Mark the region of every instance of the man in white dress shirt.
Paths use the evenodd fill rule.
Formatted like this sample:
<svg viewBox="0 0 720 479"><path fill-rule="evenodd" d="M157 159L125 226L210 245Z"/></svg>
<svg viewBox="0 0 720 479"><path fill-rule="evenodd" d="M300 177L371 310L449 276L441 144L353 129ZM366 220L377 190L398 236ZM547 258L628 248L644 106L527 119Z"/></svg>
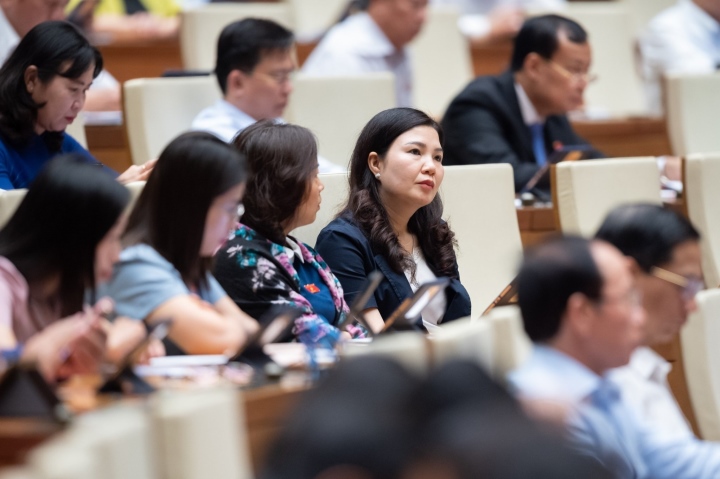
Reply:
<svg viewBox="0 0 720 479"><path fill-rule="evenodd" d="M720 454L716 445L699 441L691 445L684 439L661 434L641 420L628 403L624 390L608 377L609 370L626 365L633 352L645 339L646 317L630 260L610 244L600 240L590 241L578 238L562 238L549 241L530 252L524 262L518 277L518 296L525 329L534 344L531 358L508 378L520 397L529 401L562 404L568 408L567 427L572 442L587 455L593 456L621 478L707 479L720 477Z"/></svg>
<svg viewBox="0 0 720 479"><path fill-rule="evenodd" d="M632 260L635 277L643 298L643 305L647 314L643 345L634 352L628 365L611 372L610 377L621 389L624 397L633 410L656 434L685 440L692 444L697 441L669 388L666 377L672 366L649 347L668 343L678 334L689 313L696 309L695 294L703 287L701 263L700 235L686 218L661 206L645 204L632 204L618 207L608 215L595 236L612 244Z"/></svg>
<svg viewBox="0 0 720 479"><path fill-rule="evenodd" d="M720 0L678 0L676 5L662 12L655 17L641 35L639 43L642 61L642 74L645 81L646 96L649 108L655 113L663 113L663 79L665 75L676 73L711 73L717 70L720 63Z"/></svg>
<svg viewBox="0 0 720 479"><path fill-rule="evenodd" d="M407 46L419 33L426 19L428 0L370 0L367 11L354 14L330 29L303 65L303 72L316 75L350 75L377 72L392 72L395 76L397 106L404 107L412 106L412 79L410 59Z"/></svg>
<svg viewBox="0 0 720 479"><path fill-rule="evenodd" d="M229 143L238 133L259 120L274 119L280 121L293 89L291 76L295 69L293 50L294 37L292 32L270 20L250 18L229 24L223 29L218 40L215 74L224 98L201 111L192 122L191 129L210 132ZM346 171L345 169L319 156L319 169L321 173Z"/></svg>

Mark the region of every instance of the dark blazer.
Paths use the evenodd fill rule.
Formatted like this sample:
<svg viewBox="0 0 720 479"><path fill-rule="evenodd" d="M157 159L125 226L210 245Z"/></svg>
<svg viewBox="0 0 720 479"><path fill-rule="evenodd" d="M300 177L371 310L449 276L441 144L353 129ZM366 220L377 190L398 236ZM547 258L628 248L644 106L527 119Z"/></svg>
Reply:
<svg viewBox="0 0 720 479"><path fill-rule="evenodd" d="M389 317L402 301L413 294L410 284L404 274L393 271L384 257L373 252L369 240L350 217L342 217L334 220L325 227L318 236L316 248L342 285L347 303L351 304L355 296L360 293L368 275L375 270L381 271L385 277L368 303L367 308L377 307L383 318ZM470 315L471 304L469 295L458 279L453 279L446 289L447 303L443 323ZM457 274L457 263L454 268Z"/></svg>
<svg viewBox="0 0 720 479"><path fill-rule="evenodd" d="M480 164L493 163L508 163L513 167L516 192L520 190L539 169L533 152L531 134L523 119L514 85L514 76L509 71L498 76L479 77L471 82L451 103L443 118L442 124L445 135L443 164L448 165ZM587 144L587 141L576 135L565 115L554 115L546 118L544 132L546 149L549 154L554 149L553 145L558 142L565 146L570 145ZM548 188L547 182L538 186Z"/></svg>

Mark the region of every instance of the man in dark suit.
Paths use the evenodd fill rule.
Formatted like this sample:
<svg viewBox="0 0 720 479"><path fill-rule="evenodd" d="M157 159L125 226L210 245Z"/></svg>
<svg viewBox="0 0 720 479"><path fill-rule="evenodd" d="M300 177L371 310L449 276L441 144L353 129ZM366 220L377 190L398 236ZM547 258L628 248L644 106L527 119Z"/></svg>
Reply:
<svg viewBox="0 0 720 479"><path fill-rule="evenodd" d="M576 22L557 15L546 15L527 19L516 38L511 63L511 70L498 76L479 77L470 83L451 103L442 121L445 134L444 164L451 165L497 163L508 163L513 166L516 192L520 190L548 160L553 151L566 146L588 144L575 133L566 117L566 113L582 107L584 90L595 76L588 74L591 62L591 51L585 30ZM547 181L537 186L547 189Z"/></svg>

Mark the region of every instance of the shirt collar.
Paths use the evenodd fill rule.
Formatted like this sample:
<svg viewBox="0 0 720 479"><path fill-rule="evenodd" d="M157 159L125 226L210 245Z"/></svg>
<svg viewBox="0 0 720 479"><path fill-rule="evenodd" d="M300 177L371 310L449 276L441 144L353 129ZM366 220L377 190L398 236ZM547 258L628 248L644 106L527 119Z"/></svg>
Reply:
<svg viewBox="0 0 720 479"><path fill-rule="evenodd" d="M518 100L524 123L528 126L535 124L544 124L545 118L540 116L529 98L521 85L514 81L514 86Z"/></svg>
<svg viewBox="0 0 720 479"><path fill-rule="evenodd" d="M720 33L720 24L710 15L691 0L681 0L681 3L686 10L687 14L691 16L692 20L690 23L698 27L714 33Z"/></svg>
<svg viewBox="0 0 720 479"><path fill-rule="evenodd" d="M237 127L238 132L259 121L252 117L236 106L223 99L219 99L216 103L216 108L220 110L233 119L234 126ZM281 124L286 122L281 118L275 118L274 122Z"/></svg>
<svg viewBox="0 0 720 479"><path fill-rule="evenodd" d="M649 347L640 347L636 349L631 357L628 367L644 378L652 380L656 382L664 382L671 368L669 363Z"/></svg>
<svg viewBox="0 0 720 479"><path fill-rule="evenodd" d="M351 16L346 20L348 28L358 33L360 37L353 44L355 51L361 54L378 57L387 57L396 54L398 50L393 45L382 30L367 12L361 12Z"/></svg>
<svg viewBox="0 0 720 479"><path fill-rule="evenodd" d="M602 378L578 361L550 346L537 344L533 346L532 357L533 363L538 364L544 371L551 372L553 378L561 383L563 397L573 402L581 401L589 396L601 386ZM550 380L540 388L548 388L549 395L558 395L558 384Z"/></svg>
<svg viewBox="0 0 720 479"><path fill-rule="evenodd" d="M286 243L284 247L285 251L289 258L298 258L303 264L304 260L302 252L298 243L288 236L286 236Z"/></svg>

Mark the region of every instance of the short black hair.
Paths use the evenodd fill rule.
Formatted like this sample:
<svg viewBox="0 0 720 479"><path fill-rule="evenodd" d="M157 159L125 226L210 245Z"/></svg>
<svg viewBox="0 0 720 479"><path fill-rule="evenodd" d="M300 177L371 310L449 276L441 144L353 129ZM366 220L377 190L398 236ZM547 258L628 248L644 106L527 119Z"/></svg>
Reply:
<svg viewBox="0 0 720 479"><path fill-rule="evenodd" d="M568 300L574 293L581 293L592 300L599 300L601 296L603 281L600 271L592 256L590 240L572 236L560 236L551 239L529 250L520 269L518 277L518 303L522 314L525 331L533 342L542 342L554 338L560 329L562 317L565 313Z"/></svg>
<svg viewBox="0 0 720 479"><path fill-rule="evenodd" d="M83 35L78 29L69 23L61 21L52 21L39 24L30 30L21 41L0 69L0 137L14 147L18 148L27 144L33 136L38 111L43 105L36 104L26 87L24 76L26 71L31 65L38 69L38 77L43 84L48 84L56 75L75 80L91 68L95 79L103 68L102 55ZM51 152L59 152L63 139L63 132L47 132L42 136Z"/></svg>
<svg viewBox="0 0 720 479"><path fill-rule="evenodd" d="M280 52L287 51L291 48L295 38L291 31L272 21L263 19L248 18L228 24L222 31L218 40L215 73L222 92L226 94L227 77L232 71L237 69L250 74L265 55L272 52Z"/></svg>
<svg viewBox="0 0 720 479"><path fill-rule="evenodd" d="M513 72L520 71L523 67L525 59L530 53L536 53L546 59L551 59L558 48L558 36L561 31L571 42L579 44L586 43L588 39L587 33L580 24L568 18L552 14L530 18L526 20L515 39L513 53L511 59L511 68Z"/></svg>
<svg viewBox="0 0 720 479"><path fill-rule="evenodd" d="M617 248L626 256L632 257L643 271L647 273L655 266L661 266L671 260L673 252L676 246L687 241L700 241L700 235L687 218L673 211L658 205L638 203L619 206L610 212L596 233L595 237L608 242Z"/></svg>

